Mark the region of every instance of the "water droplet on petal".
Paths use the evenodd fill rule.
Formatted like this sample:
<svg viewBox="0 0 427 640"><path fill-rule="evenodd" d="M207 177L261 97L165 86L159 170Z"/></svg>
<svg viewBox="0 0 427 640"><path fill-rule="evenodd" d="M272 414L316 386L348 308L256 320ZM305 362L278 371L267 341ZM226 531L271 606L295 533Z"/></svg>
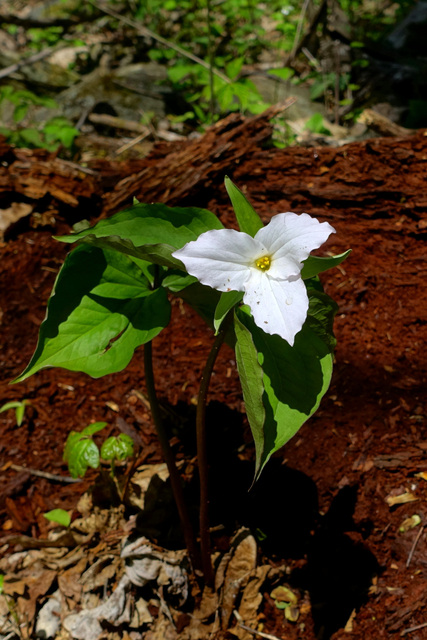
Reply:
<svg viewBox="0 0 427 640"><path fill-rule="evenodd" d="M293 303L293 299L292 298L288 298L287 300L286 298L286 303L287 305L291 305Z"/></svg>

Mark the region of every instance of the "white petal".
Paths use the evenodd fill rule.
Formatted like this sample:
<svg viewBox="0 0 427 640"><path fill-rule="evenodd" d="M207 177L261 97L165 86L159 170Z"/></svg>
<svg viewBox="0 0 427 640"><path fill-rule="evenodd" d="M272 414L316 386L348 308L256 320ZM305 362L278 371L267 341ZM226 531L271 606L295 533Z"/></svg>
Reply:
<svg viewBox="0 0 427 640"><path fill-rule="evenodd" d="M322 223L305 213L299 215L291 212L275 215L268 224L257 232L255 239L267 248L268 253L272 256L272 262L269 272L269 276L274 278L283 279L300 274L302 263L309 255L311 251L320 247L335 230L327 221Z"/></svg>
<svg viewBox="0 0 427 640"><path fill-rule="evenodd" d="M251 278L246 282L243 302L249 305L256 324L268 334L278 334L292 346L294 342L295 335L301 330L306 318L309 304L306 288L302 279L298 277L290 281L274 279L257 269L251 269Z"/></svg>
<svg viewBox="0 0 427 640"><path fill-rule="evenodd" d="M247 234L230 229L208 231L202 234L194 241L187 243L182 249L175 251L172 255L183 262L189 274L195 276L199 281L220 291L244 291L244 284L251 273L249 268L260 253L259 243L253 238Z"/></svg>

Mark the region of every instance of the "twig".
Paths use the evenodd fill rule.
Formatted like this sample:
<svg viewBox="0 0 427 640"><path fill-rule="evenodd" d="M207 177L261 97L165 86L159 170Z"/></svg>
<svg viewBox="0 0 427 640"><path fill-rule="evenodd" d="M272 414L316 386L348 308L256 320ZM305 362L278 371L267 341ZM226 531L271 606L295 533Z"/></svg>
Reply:
<svg viewBox="0 0 427 640"><path fill-rule="evenodd" d="M14 73L23 67L29 65L33 64L43 59L64 48L64 45L60 45L60 46L49 49L45 49L36 53L33 55L23 59L18 62L11 65L1 70L0 71L0 79L8 76Z"/></svg>
<svg viewBox="0 0 427 640"><path fill-rule="evenodd" d="M11 464L10 467L14 470L20 472L24 471L32 475L50 480L57 482L68 483L77 483L81 482L81 479L77 479L66 476L62 476L45 472L30 468L24 467L19 465Z"/></svg>
<svg viewBox="0 0 427 640"><path fill-rule="evenodd" d="M295 57L301 34L304 18L307 11L308 5L311 0L304 0L303 6L299 18L297 28L292 49L290 56L290 58L292 61Z"/></svg>
<svg viewBox="0 0 427 640"><path fill-rule="evenodd" d="M427 622L420 624L406 629L401 632L400 635L402 637L408 634L423 628L427 627Z"/></svg>
<svg viewBox="0 0 427 640"><path fill-rule="evenodd" d="M85 167L77 163L67 160L61 159L61 163L64 165L69 166L69 167L85 174L95 176L99 176L101 172L93 170L87 167Z"/></svg>
<svg viewBox="0 0 427 640"><path fill-rule="evenodd" d="M124 152L128 150L142 141L147 138L150 134L149 132L144 132L146 133L142 133L138 136L132 140L123 145L114 152L114 155L117 156Z"/></svg>
<svg viewBox="0 0 427 640"><path fill-rule="evenodd" d="M197 56L183 49L178 45L165 39L149 29L123 16L99 3L94 0L90 0L91 3L100 10L133 28L141 35L152 38L167 47L172 49L181 55L187 58L209 70L211 65ZM231 80L219 70L212 68L212 73L228 84L231 84Z"/></svg>
<svg viewBox="0 0 427 640"><path fill-rule="evenodd" d="M150 131L149 131L148 127L135 121L131 121L121 118L107 114L103 114L91 113L88 117L89 121L95 124L100 124L109 126L117 129L121 129L135 133L149 135Z"/></svg>
<svg viewBox="0 0 427 640"><path fill-rule="evenodd" d="M406 564L406 568L408 568L412 559L415 549L422 534L424 529L424 525L422 525L419 530L417 535L415 539L409 554L408 557Z"/></svg>
<svg viewBox="0 0 427 640"><path fill-rule="evenodd" d="M266 639L267 640L281 640L281 639L274 635L268 634L264 632L258 631L240 622L238 622L238 626L253 635L261 637ZM238 620L241 616L235 616ZM238 613L235 610L234 614Z"/></svg>

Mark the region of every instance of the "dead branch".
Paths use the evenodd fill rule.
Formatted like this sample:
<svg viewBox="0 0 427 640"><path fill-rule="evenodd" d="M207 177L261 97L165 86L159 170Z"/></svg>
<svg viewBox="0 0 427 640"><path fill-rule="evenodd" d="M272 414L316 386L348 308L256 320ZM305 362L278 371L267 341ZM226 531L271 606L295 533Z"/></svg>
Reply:
<svg viewBox="0 0 427 640"><path fill-rule="evenodd" d="M45 49L36 53L33 55L23 59L18 62L11 65L1 70L0 71L0 79L7 77L18 71L23 67L28 66L48 57L57 51L65 48L65 45L61 45L50 49Z"/></svg>

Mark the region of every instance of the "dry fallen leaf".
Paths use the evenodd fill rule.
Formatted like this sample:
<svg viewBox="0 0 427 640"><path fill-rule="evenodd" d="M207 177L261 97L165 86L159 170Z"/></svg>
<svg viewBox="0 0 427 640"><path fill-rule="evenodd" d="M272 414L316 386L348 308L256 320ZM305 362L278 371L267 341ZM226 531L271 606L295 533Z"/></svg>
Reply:
<svg viewBox="0 0 427 640"><path fill-rule="evenodd" d="M243 588L247 581L252 571L256 568L257 552L257 545L255 539L248 530L240 530L232 542L231 547L233 552L225 573L224 584L222 592L221 607L221 626L223 630L227 629L234 608L237 595Z"/></svg>
<svg viewBox="0 0 427 640"><path fill-rule="evenodd" d="M418 500L418 499L412 492L407 492L397 495L389 494L385 499L390 508L391 507L397 505L404 504Z"/></svg>

